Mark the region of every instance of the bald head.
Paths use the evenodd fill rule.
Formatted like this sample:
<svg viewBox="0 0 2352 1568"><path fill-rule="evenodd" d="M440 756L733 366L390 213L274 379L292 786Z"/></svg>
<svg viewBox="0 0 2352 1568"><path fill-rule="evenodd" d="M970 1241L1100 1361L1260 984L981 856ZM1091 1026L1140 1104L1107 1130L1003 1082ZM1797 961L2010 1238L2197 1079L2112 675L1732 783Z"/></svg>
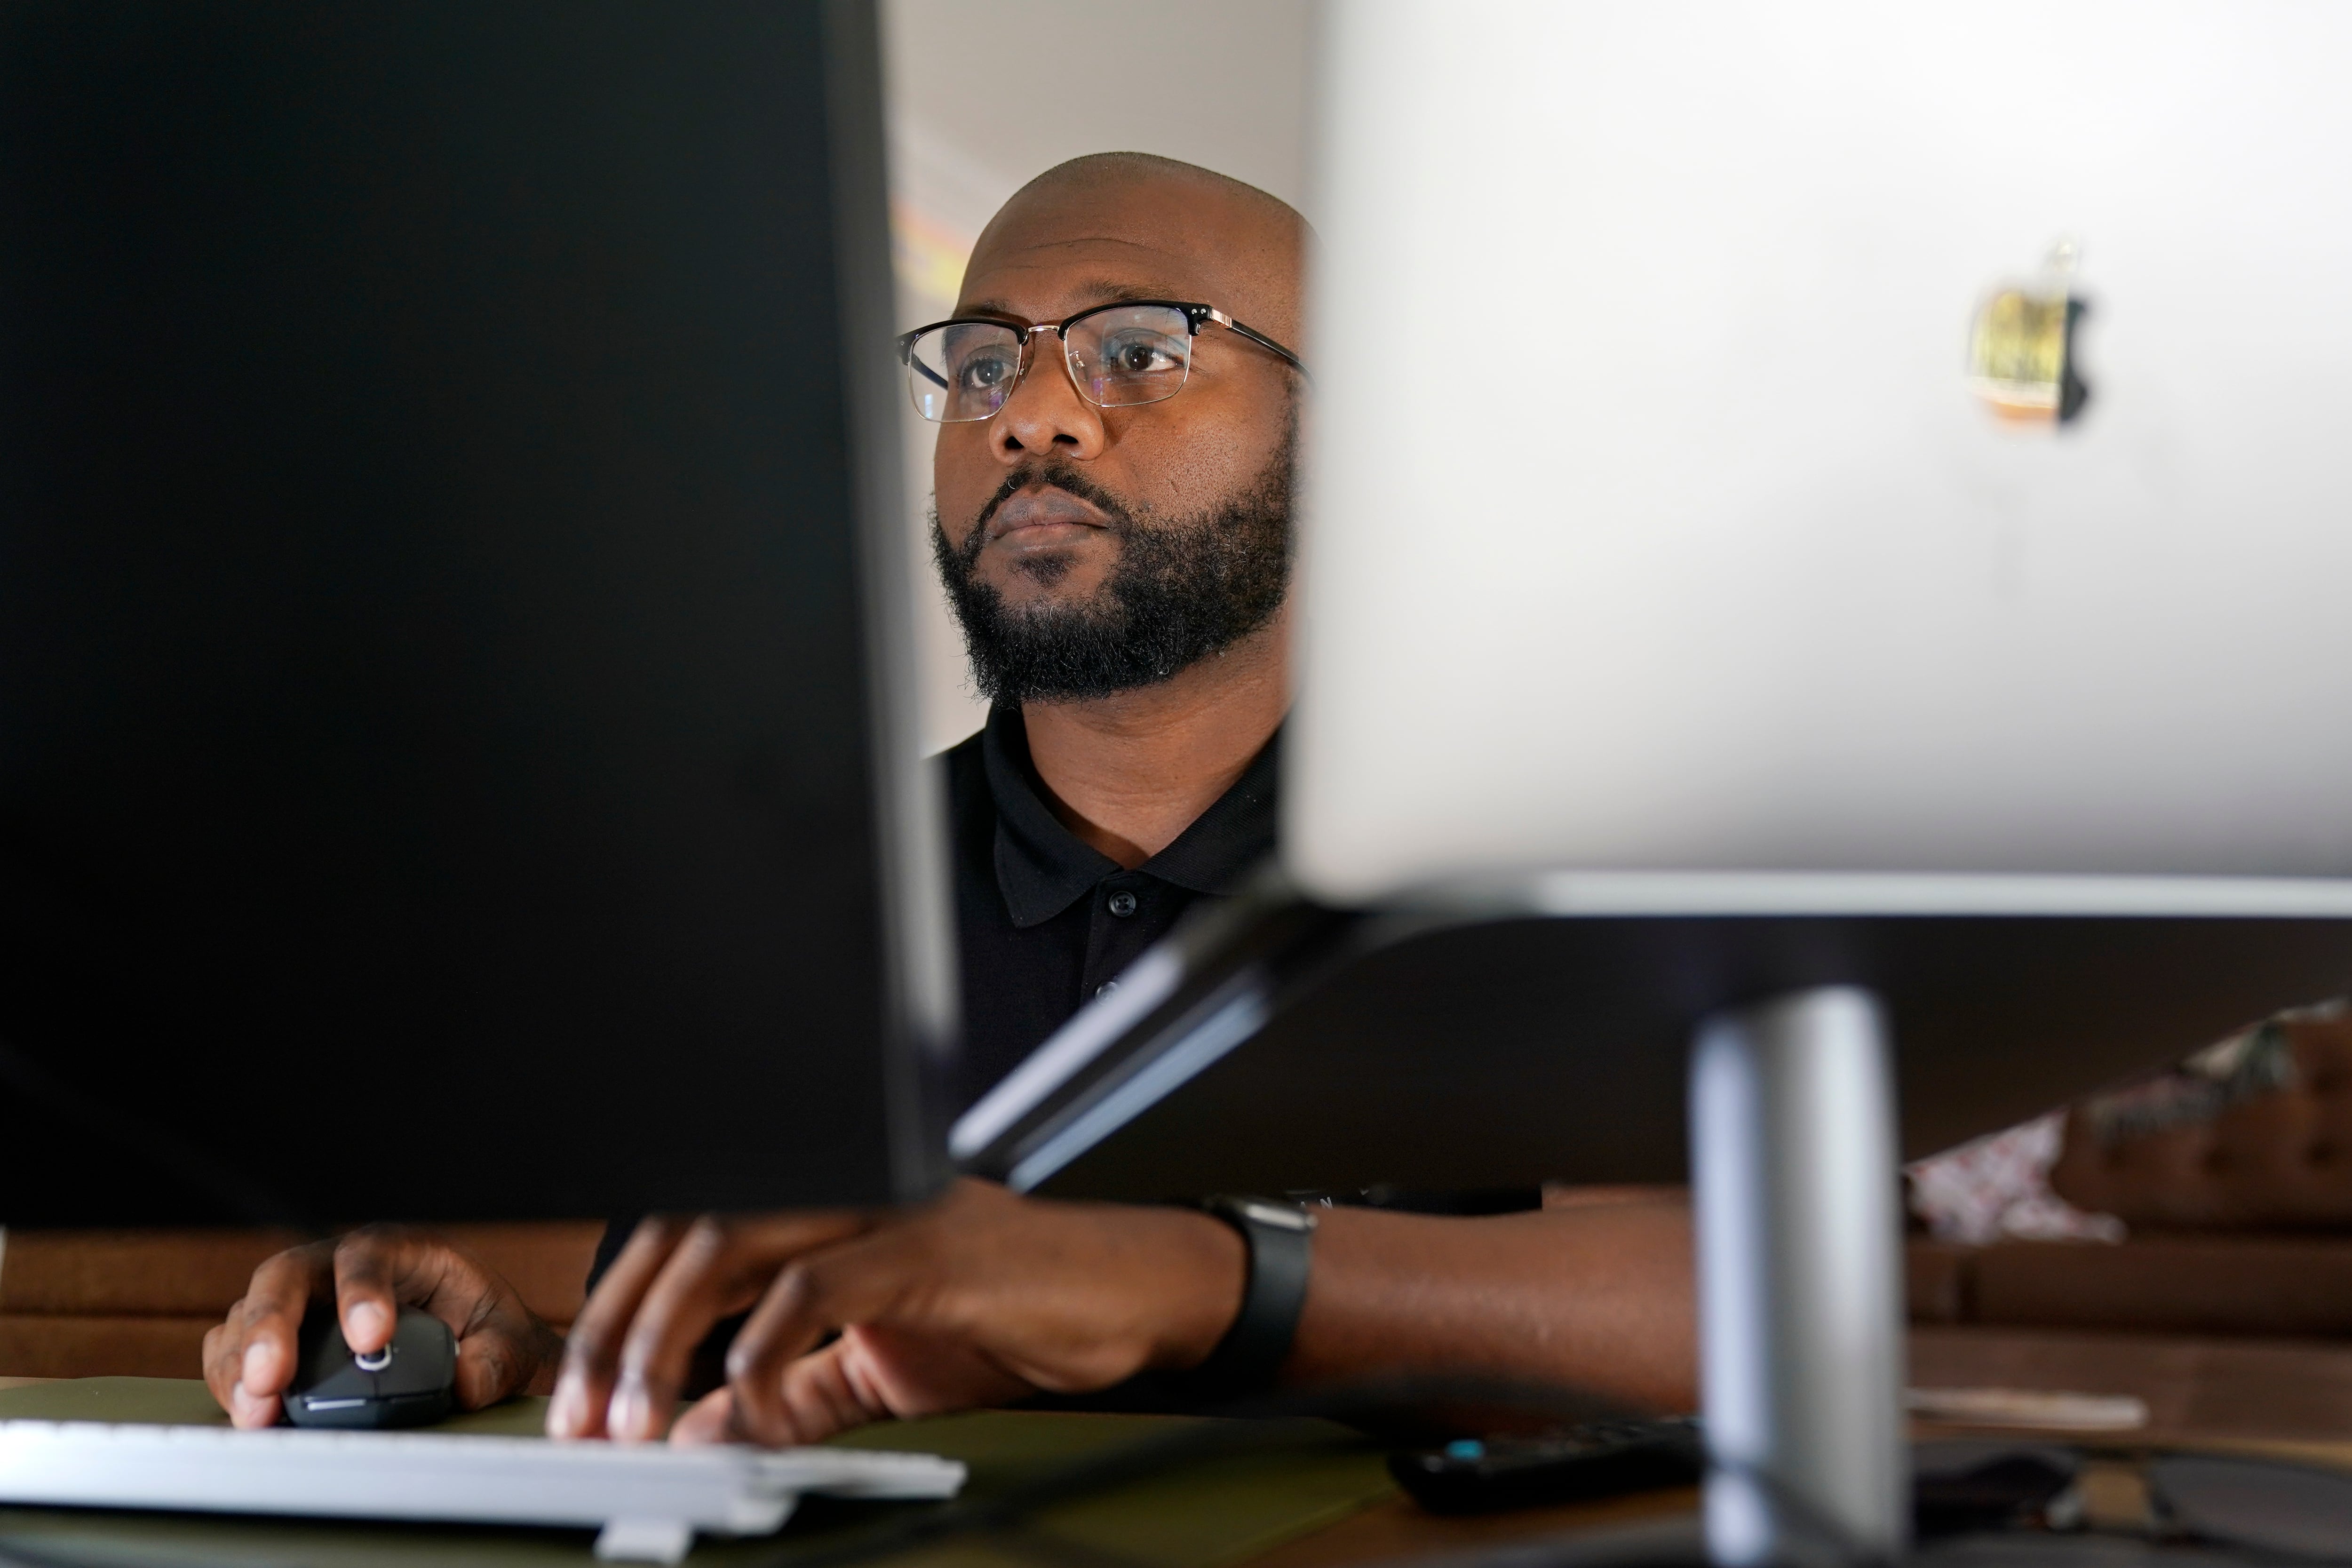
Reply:
<svg viewBox="0 0 2352 1568"><path fill-rule="evenodd" d="M1034 178L1010 199L982 231L968 268L962 310L1003 309L1003 287L1047 270L1063 274L1091 260L1126 292L1155 279L1165 284L1163 297L1204 300L1282 341L1296 344L1301 329L1300 290L1312 230L1297 210L1265 191L1197 165L1147 153L1113 152L1070 160Z"/></svg>

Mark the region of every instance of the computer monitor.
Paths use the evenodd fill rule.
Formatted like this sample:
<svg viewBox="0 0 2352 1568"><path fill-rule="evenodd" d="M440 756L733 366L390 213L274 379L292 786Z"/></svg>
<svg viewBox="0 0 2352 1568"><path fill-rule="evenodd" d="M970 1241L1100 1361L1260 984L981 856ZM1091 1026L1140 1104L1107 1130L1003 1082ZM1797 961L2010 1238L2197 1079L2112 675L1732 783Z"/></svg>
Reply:
<svg viewBox="0 0 2352 1568"><path fill-rule="evenodd" d="M2327 195L2352 134L2352 103L2334 84L2352 44L2352 16L2288 5L1880 6L1824 3L1756 10L1706 5L1338 8L1328 21L1308 518L1299 587L1302 671L1283 835L1285 863L1307 890L1350 904L1480 873L1547 873L1554 906L1641 912L2352 913L2352 634L2339 586L2352 576L2352 468L2338 453L2352 411L2352 212Z"/></svg>
<svg viewBox="0 0 2352 1568"><path fill-rule="evenodd" d="M945 1163L922 1082L957 1014L938 811L909 710L875 18L864 5L532 0L321 7L298 0L88 5L60 0L0 11L0 1221L13 1225L533 1217L876 1201L928 1191Z"/></svg>

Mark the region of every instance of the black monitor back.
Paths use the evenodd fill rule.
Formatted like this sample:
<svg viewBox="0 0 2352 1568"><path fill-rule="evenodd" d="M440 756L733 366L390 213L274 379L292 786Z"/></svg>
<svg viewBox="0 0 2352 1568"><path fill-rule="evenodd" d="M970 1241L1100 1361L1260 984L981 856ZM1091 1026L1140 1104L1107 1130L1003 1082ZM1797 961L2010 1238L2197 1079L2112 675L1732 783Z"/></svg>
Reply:
<svg viewBox="0 0 2352 1568"><path fill-rule="evenodd" d="M869 1201L921 1191L940 1168L919 1073L952 1013L936 879L893 674L885 594L896 507L877 53L870 11L769 1L102 4L60 0L0 11L0 1224L593 1215L626 1209Z"/></svg>

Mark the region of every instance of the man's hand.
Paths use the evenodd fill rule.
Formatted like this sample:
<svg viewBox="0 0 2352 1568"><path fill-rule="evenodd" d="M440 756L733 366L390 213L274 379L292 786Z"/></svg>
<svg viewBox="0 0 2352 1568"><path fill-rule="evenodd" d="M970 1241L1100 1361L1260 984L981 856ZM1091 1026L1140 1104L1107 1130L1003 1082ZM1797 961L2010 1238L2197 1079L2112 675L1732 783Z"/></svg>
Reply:
<svg viewBox="0 0 2352 1568"><path fill-rule="evenodd" d="M282 1394L296 1372L298 1331L313 1298L336 1300L345 1340L358 1354L379 1351L393 1336L399 1305L419 1307L447 1323L457 1339L455 1393L460 1408L477 1409L520 1392L543 1392L551 1382L563 1349L561 1338L530 1312L512 1287L469 1255L429 1235L387 1226L371 1226L333 1240L290 1249L264 1261L224 1322L207 1332L204 1348L205 1376L212 1393L239 1427L265 1427L278 1420Z"/></svg>
<svg viewBox="0 0 2352 1568"><path fill-rule="evenodd" d="M1239 1310L1246 1260L1242 1238L1218 1219L1182 1209L1052 1202L1016 1196L993 1184L963 1179L935 1202L909 1210L646 1220L607 1273L571 1334L548 1423L551 1436L653 1439L668 1426L696 1347L719 1320L754 1308L728 1356L729 1384L680 1416L673 1435L680 1442L746 1437L769 1445L808 1443L862 1422L997 1404L1033 1391L1085 1392L1109 1386L1146 1368L1186 1368L1206 1358ZM809 1353L832 1331L840 1338Z"/></svg>

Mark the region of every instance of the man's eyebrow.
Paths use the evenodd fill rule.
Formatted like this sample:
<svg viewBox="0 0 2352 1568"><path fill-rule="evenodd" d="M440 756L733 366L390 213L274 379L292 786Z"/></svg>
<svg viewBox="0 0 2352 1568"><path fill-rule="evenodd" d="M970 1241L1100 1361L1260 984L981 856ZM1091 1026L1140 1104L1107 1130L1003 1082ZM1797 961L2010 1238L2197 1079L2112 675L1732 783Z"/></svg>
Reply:
<svg viewBox="0 0 2352 1568"><path fill-rule="evenodd" d="M1184 300L1185 294L1159 284L1098 279L1077 284L1074 292L1089 306L1128 300ZM1027 319L1003 300L973 300L963 307L963 314Z"/></svg>
<svg viewBox="0 0 2352 1568"><path fill-rule="evenodd" d="M1130 300L1182 299L1182 295L1164 285L1127 281L1096 280L1078 285L1078 292L1095 303L1104 303Z"/></svg>

